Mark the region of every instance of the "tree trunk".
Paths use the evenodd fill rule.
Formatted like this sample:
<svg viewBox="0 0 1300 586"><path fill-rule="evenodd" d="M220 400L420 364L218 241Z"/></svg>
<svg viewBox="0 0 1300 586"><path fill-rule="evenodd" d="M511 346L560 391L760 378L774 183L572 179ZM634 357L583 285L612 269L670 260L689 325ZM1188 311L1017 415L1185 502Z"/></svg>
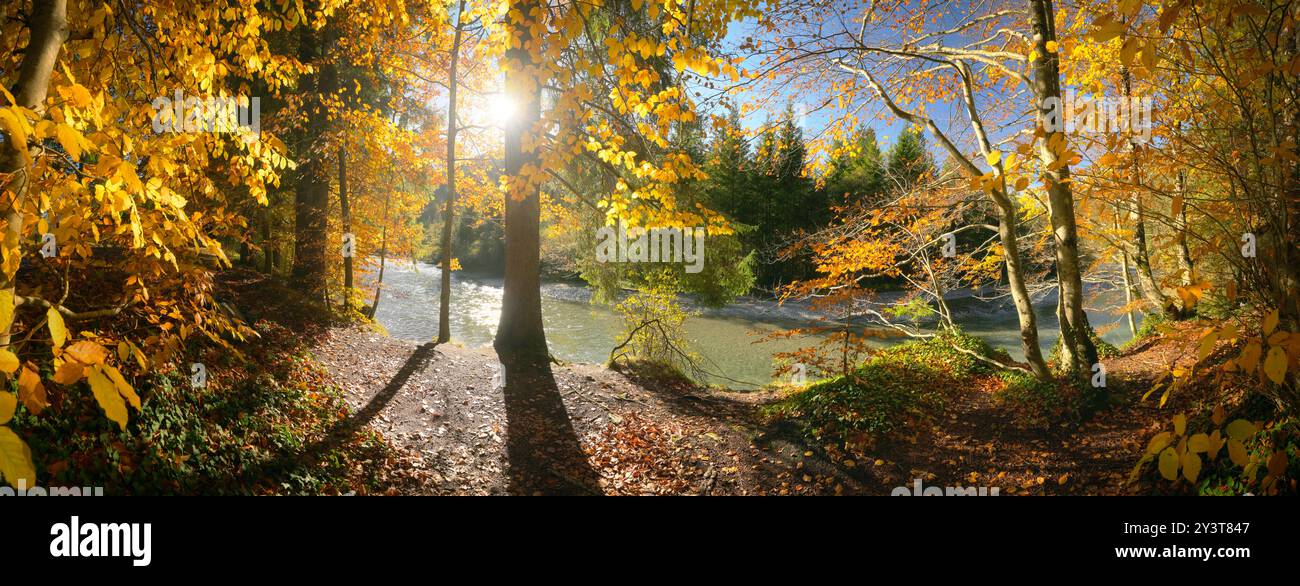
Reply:
<svg viewBox="0 0 1300 586"><path fill-rule="evenodd" d="M385 204L384 207L383 224L381 232L380 264L380 268L377 279L374 300L367 313L367 318L373 320L376 314L381 295L384 273L386 265L386 241L387 229L389 221L389 208L390 196L386 194L384 200Z"/></svg>
<svg viewBox="0 0 1300 586"><path fill-rule="evenodd" d="M52 71L62 46L68 36L66 0L36 0L30 18L30 39L22 60L16 85L12 92L17 106L42 114ZM0 290L12 296L16 295L16 274L20 265L22 252L22 229L25 220L23 210L29 187L28 166L27 161L37 155L38 149L19 143L6 133L3 148L0 148L0 176L8 177L7 181L0 185L0 193L7 191L13 196L0 198L0 217L4 217L3 241L13 245L4 245L5 270L0 270ZM11 341L11 324L4 324L0 334L0 347L7 347Z"/></svg>
<svg viewBox="0 0 1300 586"><path fill-rule="evenodd" d="M448 86L448 105L446 167L446 199L444 211L444 224L441 240L442 255L441 264L441 275L438 343L446 343L451 339L450 326L451 279L453 254L452 245L453 241L452 234L454 223L454 208L456 197L456 142L458 130L457 123L457 98L459 54L463 31L462 20L465 7L465 0L460 0L450 54Z"/></svg>
<svg viewBox="0 0 1300 586"><path fill-rule="evenodd" d="M1174 219L1176 228L1178 232L1175 242L1177 260L1182 273L1180 281L1183 286L1188 286L1193 283L1194 265L1187 242L1188 222L1186 210L1187 206L1186 199L1186 175L1185 171L1178 171L1176 179L1176 192L1181 202Z"/></svg>
<svg viewBox="0 0 1300 586"><path fill-rule="evenodd" d="M346 165L347 158L346 147L339 147L338 152L338 174L341 219L344 234L351 233L351 218ZM353 255L343 257L344 281L344 291L343 306L345 310L351 310L354 282L353 272L354 262Z"/></svg>
<svg viewBox="0 0 1300 586"><path fill-rule="evenodd" d="M1132 304L1133 300L1133 292L1129 274L1130 266L1128 253L1125 248L1121 245L1118 250L1121 265L1122 277L1122 283L1126 308ZM1125 315L1130 332L1132 336L1136 336L1137 329L1133 313L1131 309L1126 309ZM1120 226L1119 214L1118 210L1115 215L1114 225L1117 231Z"/></svg>
<svg viewBox="0 0 1300 586"><path fill-rule="evenodd" d="M1035 315L1025 279L1022 256L1019 250L1017 230L1017 212L1007 197L998 199L999 217L998 225L1000 240L1004 250L1004 263L1011 294L1017 312L1023 353L1035 376L1041 380L1048 380L1052 377L1041 352Z"/></svg>
<svg viewBox="0 0 1300 586"><path fill-rule="evenodd" d="M268 205L261 210L261 241L260 246L264 256L263 261L263 272L268 275L272 275L274 268L273 261L272 228L272 217L271 208L273 203L268 195Z"/></svg>
<svg viewBox="0 0 1300 586"><path fill-rule="evenodd" d="M1049 146L1048 135L1039 144L1040 161L1048 168L1043 175L1047 190L1054 237L1057 276L1064 320L1060 325L1062 342L1061 367L1069 376L1078 376L1090 372L1093 364L1097 363L1097 351L1090 338L1083 306L1083 291L1078 249L1079 244L1068 165L1058 163L1058 154ZM1034 94L1038 102L1038 120L1040 127L1046 129L1049 112L1044 103L1049 98L1060 99L1059 63L1055 54L1047 51L1046 44L1056 40L1053 11L1050 0L1029 0L1030 17L1038 56L1031 64L1034 77Z"/></svg>
<svg viewBox="0 0 1300 586"><path fill-rule="evenodd" d="M505 172L510 185L505 197L505 273L502 311L494 345L499 355L508 360L545 361L548 356L541 311L540 286L540 194L536 179L522 174L523 170L539 163L534 140L524 140L535 132L534 126L540 119L540 81L535 73L539 65L533 55L540 53L530 31L536 16L533 12L542 8L537 0L512 0L510 6L523 14L523 22L510 24L511 33L521 37L520 47L506 52L506 94L517 106L518 113L506 125L504 146Z"/></svg>
<svg viewBox="0 0 1300 586"><path fill-rule="evenodd" d="M1170 316L1172 306L1161 291L1151 267L1146 234L1145 210L1140 191L1143 181L1140 162L1141 148L1130 139L1130 144L1133 155L1132 168L1134 189L1131 195L1132 214L1135 224L1132 256L1138 279L1139 290L1150 311ZM1123 68L1122 75L1125 99L1132 100L1131 76L1127 68Z"/></svg>
<svg viewBox="0 0 1300 586"><path fill-rule="evenodd" d="M327 114L321 96L334 92L334 72L332 64L318 62L321 55L321 38L325 33L305 25L300 28L299 61L314 64L319 68L313 79L308 77L299 92L308 97L304 105L308 112L306 134L300 139L297 157L299 166L296 186L294 258L290 284L310 298L319 301L324 298L326 286L326 255L329 184L326 160L316 144L326 132Z"/></svg>

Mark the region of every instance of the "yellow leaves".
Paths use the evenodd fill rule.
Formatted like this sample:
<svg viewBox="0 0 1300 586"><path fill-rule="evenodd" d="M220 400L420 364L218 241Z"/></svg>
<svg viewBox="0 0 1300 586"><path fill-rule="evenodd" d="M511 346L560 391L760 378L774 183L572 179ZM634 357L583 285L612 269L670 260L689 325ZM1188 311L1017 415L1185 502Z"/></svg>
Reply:
<svg viewBox="0 0 1300 586"><path fill-rule="evenodd" d="M1131 67L1138 52L1141 47L1141 43L1139 39L1132 37L1125 40L1121 48L1120 54L1121 62L1125 67Z"/></svg>
<svg viewBox="0 0 1300 586"><path fill-rule="evenodd" d="M75 83L67 87L60 87L59 91L62 97L70 102L74 106L78 108L85 108L91 105L93 98L89 90L80 84Z"/></svg>
<svg viewBox="0 0 1300 586"><path fill-rule="evenodd" d="M6 482L12 486L17 487L21 479L27 486L34 486L36 482L35 468L32 461L30 449L9 427L0 425L0 474Z"/></svg>
<svg viewBox="0 0 1300 586"><path fill-rule="evenodd" d="M17 398L14 394L0 390L0 425L6 424L11 420L15 413L18 402Z"/></svg>
<svg viewBox="0 0 1300 586"><path fill-rule="evenodd" d="M47 324L50 332L53 345L56 349L61 348L67 339L67 331L62 316L56 307L50 307L47 312Z"/></svg>
<svg viewBox="0 0 1300 586"><path fill-rule="evenodd" d="M87 377L94 397L109 419L117 423L124 432L127 423L128 415L125 403L121 394L111 380L98 368L90 370Z"/></svg>
<svg viewBox="0 0 1300 586"><path fill-rule="evenodd" d="M1123 22L1115 19L1113 15L1107 14L1094 20L1093 25L1094 29L1089 35L1092 40L1099 43L1103 43L1120 36L1124 32L1126 28Z"/></svg>
<svg viewBox="0 0 1300 586"><path fill-rule="evenodd" d="M75 160L80 160L82 152L81 143L84 140L79 131L67 124L58 124L55 128L56 137L58 141L69 155Z"/></svg>
<svg viewBox="0 0 1300 586"><path fill-rule="evenodd" d="M46 392L39 376L29 363L24 365L18 379L18 395L19 399L27 409L35 415L39 415L49 405Z"/></svg>
<svg viewBox="0 0 1300 586"><path fill-rule="evenodd" d="M125 379L117 368L105 364L102 368L114 385L119 394L126 399L128 403L138 411L141 409L141 400L132 387Z"/></svg>
<svg viewBox="0 0 1300 586"><path fill-rule="evenodd" d="M993 151L986 154L985 159L989 166L996 166L1001 159L1002 155L1001 151Z"/></svg>
<svg viewBox="0 0 1300 586"><path fill-rule="evenodd" d="M1158 460L1158 468L1160 473L1166 480L1173 481L1177 480L1180 463L1180 459L1175 449L1171 447L1166 447L1160 454Z"/></svg>
<svg viewBox="0 0 1300 586"><path fill-rule="evenodd" d="M1244 445L1240 440L1234 439L1230 439L1227 444L1229 456L1230 460L1236 465L1240 467L1244 467L1249 464L1250 458Z"/></svg>
<svg viewBox="0 0 1300 586"><path fill-rule="evenodd" d="M52 379L57 383L66 386L74 384L82 378L84 374L85 365L75 361L65 361L56 368Z"/></svg>
<svg viewBox="0 0 1300 586"><path fill-rule="evenodd" d="M81 340L68 347L64 352L64 356L73 358L86 365L90 365L103 364L108 355L107 349L95 342L88 340Z"/></svg>
<svg viewBox="0 0 1300 586"><path fill-rule="evenodd" d="M1264 374L1273 382L1280 385L1284 382L1287 366L1287 356L1285 350L1279 346L1274 346L1269 351L1264 361L1263 370Z"/></svg>
<svg viewBox="0 0 1300 586"><path fill-rule="evenodd" d="M15 301L13 291L7 289L5 290L0 290L0 331L8 331L13 321L13 314L15 306Z"/></svg>
<svg viewBox="0 0 1300 586"><path fill-rule="evenodd" d="M1180 414L1173 416L1173 422L1176 435L1181 436L1185 434L1187 421L1186 414Z"/></svg>
<svg viewBox="0 0 1300 586"><path fill-rule="evenodd" d="M1256 428L1254 424L1244 419L1237 419L1230 423L1226 429L1228 437L1239 442L1244 442L1256 433Z"/></svg>
<svg viewBox="0 0 1300 586"><path fill-rule="evenodd" d="M20 154L23 165L30 165L32 161L26 147L28 140L28 134L27 123L18 109L12 108L0 109L0 130L5 134L6 142L10 145L23 145L15 150Z"/></svg>
<svg viewBox="0 0 1300 586"><path fill-rule="evenodd" d="M1237 358L1237 362L1238 368L1247 373L1252 372L1258 367L1260 359L1262 355L1262 346L1258 343L1252 342L1247 344Z"/></svg>
<svg viewBox="0 0 1300 586"><path fill-rule="evenodd" d="M1190 450L1182 455L1181 462L1184 476L1190 483L1195 483L1202 468L1202 463L1199 455Z"/></svg>
<svg viewBox="0 0 1300 586"><path fill-rule="evenodd" d="M1265 317L1262 323L1261 330L1266 336L1272 333L1276 328L1279 322L1279 311L1276 308Z"/></svg>
<svg viewBox="0 0 1300 586"><path fill-rule="evenodd" d="M0 348L0 372L7 374L12 374L19 368L20 362L17 356L8 349Z"/></svg>
<svg viewBox="0 0 1300 586"><path fill-rule="evenodd" d="M1197 362L1204 361L1212 352L1219 338L1219 332L1211 328L1200 340L1199 345Z"/></svg>

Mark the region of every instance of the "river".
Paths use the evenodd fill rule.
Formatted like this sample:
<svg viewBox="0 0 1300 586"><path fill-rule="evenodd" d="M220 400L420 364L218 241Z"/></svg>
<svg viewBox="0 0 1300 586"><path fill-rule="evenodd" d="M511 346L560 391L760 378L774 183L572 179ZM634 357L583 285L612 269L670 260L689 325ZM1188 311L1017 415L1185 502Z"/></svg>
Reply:
<svg viewBox="0 0 1300 586"><path fill-rule="evenodd" d="M720 309L692 308L700 313L686 323L686 337L705 362L706 368L720 375L709 381L734 387L763 384L772 380L772 354L813 345L818 341L809 337L756 342L768 333L783 329L818 326L817 315L805 307L744 297L729 306ZM623 329L619 317L610 307L590 303L590 290L580 283L548 282L542 285L543 317L550 351L560 360L605 364ZM439 269L430 263L389 262L384 277L384 290L375 319L395 337L424 343L435 338L438 330ZM498 322L502 296L502 279L457 273L452 276L451 328L453 341L469 347L490 346ZM969 296L948 301L955 320L968 332L1006 350L1017 359L1022 358L1016 316L1009 301L991 302ZM1089 308L1089 320L1107 341L1119 345L1130 337L1121 315ZM1036 303L1042 347L1045 355L1058 336L1054 296L1050 295ZM1100 304L1121 306L1124 302L1105 303L1114 291L1090 301L1089 307ZM882 345L902 342L902 338L880 339Z"/></svg>

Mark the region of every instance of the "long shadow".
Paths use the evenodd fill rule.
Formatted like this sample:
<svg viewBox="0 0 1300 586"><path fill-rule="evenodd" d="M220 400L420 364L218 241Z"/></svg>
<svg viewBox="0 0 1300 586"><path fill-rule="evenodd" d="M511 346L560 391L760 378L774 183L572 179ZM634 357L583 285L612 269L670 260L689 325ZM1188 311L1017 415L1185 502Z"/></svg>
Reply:
<svg viewBox="0 0 1300 586"><path fill-rule="evenodd" d="M321 439L296 451L284 454L268 462L247 470L241 477L246 483L253 478L296 467L313 467L319 458L344 444L383 410L406 384L410 377L424 368L432 356L437 344L430 342L417 347L408 358L406 362L383 389L378 392L366 405L329 429Z"/></svg>
<svg viewBox="0 0 1300 586"><path fill-rule="evenodd" d="M337 436L339 440L345 439L367 424L386 407L407 382L413 374L423 369L428 362L437 346L435 342L428 342L416 348L408 358L406 362L393 377L386 386L382 389L363 407L335 426L329 435L332 439Z"/></svg>
<svg viewBox="0 0 1300 586"><path fill-rule="evenodd" d="M519 495L601 495L599 476L589 464L565 407L549 364L530 361L502 359L505 370L504 400L507 420L507 451L509 478L508 493Z"/></svg>

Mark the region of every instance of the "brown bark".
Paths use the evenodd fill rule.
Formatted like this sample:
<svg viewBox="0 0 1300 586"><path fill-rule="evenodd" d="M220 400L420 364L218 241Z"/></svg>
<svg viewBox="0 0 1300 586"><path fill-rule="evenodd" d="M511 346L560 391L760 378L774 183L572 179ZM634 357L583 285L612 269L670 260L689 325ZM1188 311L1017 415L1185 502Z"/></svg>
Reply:
<svg viewBox="0 0 1300 586"><path fill-rule="evenodd" d="M327 131L327 114L321 96L335 91L334 66L320 62L323 31L314 30L309 26L301 26L299 37L299 61L316 65L318 73L305 79L300 91L306 98L303 103L309 113L305 135L300 139L297 157L299 166L296 186L294 259L290 277L291 285L314 300L324 299L326 286L326 252L328 217L329 183L326 160L317 143Z"/></svg>
<svg viewBox="0 0 1300 586"><path fill-rule="evenodd" d="M351 232L351 217L346 166L347 156L346 147L339 147L338 152L338 174L341 218L344 235ZM344 276L344 294L343 305L345 310L351 309L354 284L353 270L354 266L354 256L345 256L343 260Z"/></svg>
<svg viewBox="0 0 1300 586"><path fill-rule="evenodd" d="M528 48L541 40L531 38L530 27L535 18L534 10L541 11L538 0L513 0L510 6L524 14L523 22L510 25L521 38L521 47L507 51L506 94L518 106L517 113L506 126L504 151L505 173L512 183L505 200L505 270L503 304L494 347L504 360L544 361L548 356L541 311L540 284L540 207L538 186L533 179L522 176L521 171L537 164L538 158L534 145L524 149L525 137L535 132L534 126L540 119L540 80L536 72L540 66L532 56L539 51Z"/></svg>
<svg viewBox="0 0 1300 586"><path fill-rule="evenodd" d="M68 29L66 0L35 0L30 20L30 40L23 57L16 85L12 92L17 106L42 114L52 71L62 46L68 37ZM22 256L21 236L25 219L23 211L29 188L26 160L39 152L25 144L18 144L12 136L5 135L4 146L0 151L0 175L9 178L0 188L0 193L9 192L13 196L0 199L0 216L5 220L3 241L18 242L16 247L4 253ZM8 292L16 297L16 279L0 270L0 289ZM11 327L0 331L0 347L9 346L11 339Z"/></svg>
<svg viewBox="0 0 1300 586"><path fill-rule="evenodd" d="M446 199L443 217L444 223L441 240L442 251L438 342L443 343L450 341L450 315L453 231L454 225L454 208L456 197L456 142L458 130L457 121L457 100L459 55L463 31L462 19L465 8L465 0L460 0L450 54L448 88L449 98L448 105L446 167Z"/></svg>
<svg viewBox="0 0 1300 586"><path fill-rule="evenodd" d="M1090 338L1083 306L1083 291L1079 252L1079 242L1072 192L1069 181L1069 165L1058 163L1058 155L1049 147L1048 134L1040 143L1039 153L1041 161L1047 169L1044 174L1054 238L1057 276L1061 306L1061 367L1068 375L1076 376L1090 372L1093 364L1097 363L1097 351ZM1049 112L1044 102L1050 98L1061 99L1059 64L1055 54L1047 51L1046 44L1056 40L1051 0L1029 0L1030 19L1038 57L1032 61L1034 95L1038 101L1038 123L1045 130Z"/></svg>

